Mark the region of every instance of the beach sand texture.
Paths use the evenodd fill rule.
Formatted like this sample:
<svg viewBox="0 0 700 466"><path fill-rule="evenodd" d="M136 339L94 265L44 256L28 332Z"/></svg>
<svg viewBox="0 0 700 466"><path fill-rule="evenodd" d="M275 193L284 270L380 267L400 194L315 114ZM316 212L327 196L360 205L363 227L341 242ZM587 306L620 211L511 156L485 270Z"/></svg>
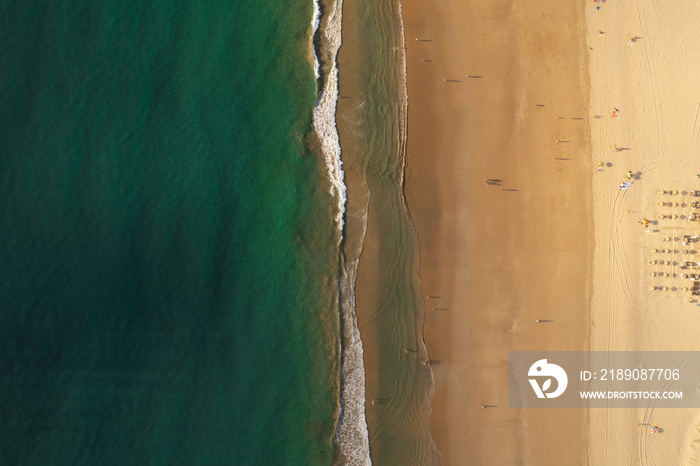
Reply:
<svg viewBox="0 0 700 466"><path fill-rule="evenodd" d="M420 280L425 313L424 339L431 359L434 390L429 408L421 404L420 415L430 415L430 426L441 464L554 464L699 464L700 410L656 410L653 403L640 410L519 410L507 408L507 358L509 350L697 350L700 342L700 312L683 287L692 285L680 278L680 262L699 259L700 244L680 245L682 235L700 233L700 222L690 222L690 190L700 189L698 143L700 118L699 51L695 46L700 6L694 2L608 1L595 2L446 1L427 5L416 0L402 1L408 68L408 134L405 194L420 246ZM358 316L365 345L368 394L377 393L379 341L371 329L375 316L362 310L375 308L376 277L372 275L380 242L370 220L357 284ZM380 426L376 410L367 413L372 447L391 453L402 448ZM661 266L652 248L677 251L664 258L677 264ZM650 423L659 424L664 432L653 437L647 430ZM425 444L425 432L418 421L412 428ZM638 222L643 218L652 220L647 232ZM632 184L627 191L616 188L623 180ZM501 180L485 186L483 179Z"/></svg>
<svg viewBox="0 0 700 466"><path fill-rule="evenodd" d="M700 223L686 220L691 212L689 190L700 189L700 159L698 135L700 131L700 51L697 47L700 15L700 4L693 1L656 2L641 1L607 1L597 12L589 6L586 11L587 39L590 49L591 113L603 116L591 121L593 160L613 164L593 178L595 230L595 247L591 317L591 345L593 350L649 351L654 350L697 351L700 346L700 310L681 287L690 287L692 282L680 278L679 262L690 260L697 261L700 256L685 251L700 250L700 244L681 245L682 236L700 233ZM700 464L697 448L700 438L700 410L656 409L653 401L644 410L590 410L589 464ZM622 191L616 188L629 170L636 175L629 190ZM650 435L648 423L658 424L665 431L660 435ZM646 229L638 223L643 217L652 221ZM667 254L654 253L653 249L677 251ZM615 145L630 149L617 152L612 149ZM666 291L652 291L650 287L667 287ZM614 107L619 109L618 117L611 118ZM679 191L676 195L658 193L661 191ZM659 265L662 260L673 265Z"/></svg>
<svg viewBox="0 0 700 466"><path fill-rule="evenodd" d="M421 283L426 305L425 339L430 356L441 363L433 366L435 385L430 424L443 464L585 464L588 412L581 410L519 410L507 408L507 359L509 350L587 350L589 346L589 312L593 242L590 140L588 116L588 59L583 2L444 1L427 6L415 0L403 1L407 42L408 86L407 202L419 234ZM504 180L496 185L483 185L484 178ZM536 324L536 319L550 319L556 322ZM481 409L481 404L497 406Z"/></svg>

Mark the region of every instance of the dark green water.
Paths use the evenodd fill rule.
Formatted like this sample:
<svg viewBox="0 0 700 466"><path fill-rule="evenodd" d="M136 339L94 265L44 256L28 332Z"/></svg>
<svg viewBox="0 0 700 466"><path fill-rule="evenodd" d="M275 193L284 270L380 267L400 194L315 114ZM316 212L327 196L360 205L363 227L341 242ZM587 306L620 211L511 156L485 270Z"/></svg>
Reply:
<svg viewBox="0 0 700 466"><path fill-rule="evenodd" d="M80 0L73 2L7 0L0 8L0 381L0 465L245 464L327 464L332 463L337 359L332 350L336 267L336 228L319 158L303 146L316 96L313 71L306 58L312 2L175 1L167 2Z"/></svg>

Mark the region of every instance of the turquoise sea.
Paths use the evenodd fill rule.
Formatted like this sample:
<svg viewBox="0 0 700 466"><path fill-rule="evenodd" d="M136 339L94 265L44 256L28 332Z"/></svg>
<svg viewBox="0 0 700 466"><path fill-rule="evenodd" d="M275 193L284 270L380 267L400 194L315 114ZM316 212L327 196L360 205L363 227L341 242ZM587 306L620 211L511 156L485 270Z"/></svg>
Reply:
<svg viewBox="0 0 700 466"><path fill-rule="evenodd" d="M308 46L314 3L228 0L195 1L5 0L0 13L0 465L304 465L333 463L338 403L338 228L323 161L306 144L318 93Z"/></svg>

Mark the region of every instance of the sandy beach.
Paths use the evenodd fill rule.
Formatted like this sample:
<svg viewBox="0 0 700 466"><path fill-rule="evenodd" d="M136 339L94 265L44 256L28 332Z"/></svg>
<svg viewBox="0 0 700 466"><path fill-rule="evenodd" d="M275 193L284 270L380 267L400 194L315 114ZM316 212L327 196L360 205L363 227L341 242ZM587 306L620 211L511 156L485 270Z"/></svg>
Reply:
<svg viewBox="0 0 700 466"><path fill-rule="evenodd" d="M588 1L565 6L553 1L522 5L488 1L467 5L452 1L425 8L412 0L404 1L408 56L409 101L407 198L419 235L421 254L420 274L426 309L425 339L431 358L435 359L431 427L444 464L565 464L696 464L700 457L700 410L656 409L653 402L643 409L545 410L507 410L507 350L645 350L696 351L700 345L700 316L679 265L696 260L698 245L682 245L683 237L700 233L700 223L693 222L690 192L700 188L700 160L697 155L700 114L699 51L692 46L700 6L693 2L600 2L598 11ZM650 423L663 426L663 435L649 436ZM631 189L619 190L618 184L627 181ZM503 180L484 186L483 179ZM555 321L538 324L537 318Z"/></svg>
<svg viewBox="0 0 700 466"><path fill-rule="evenodd" d="M700 131L700 52L694 45L700 6L689 0L667 3L646 1L508 2L493 0L466 3L453 0L427 5L414 0L402 1L406 41L408 96L405 197L418 238L420 291L425 313L423 336L435 385L429 404L419 396L392 413L388 406L368 406L367 417L374 460L406 455L400 461L377 464L406 464L408 444L422 443L420 464L602 464L697 464L700 460L700 409L658 409L653 402L641 409L508 409L507 378L508 350L604 351L696 351L700 345L700 300L691 296L685 261L700 262L700 241L683 244L684 236L700 234L700 221L693 221L692 192L700 189L700 160L697 154ZM357 314L365 351L368 401L386 393L387 369L424 356L422 344L411 341L411 328L389 346L383 341L395 320L381 321L384 268L386 246L397 236L381 222L389 211L381 202L382 192L374 187L374 194L353 200L348 212L367 212L367 229L354 233L361 255L357 285ZM351 115L363 91L341 81L341 92L353 97L339 103L339 113ZM354 38L349 36L341 67L361 69L360 58L352 56ZM352 117L339 125L342 139L352 142ZM391 427L409 411L415 416L398 430ZM353 178L351 163L347 183L362 186L363 180ZM660 435L649 435L652 422L664 429ZM349 18L363 15L348 7Z"/></svg>
<svg viewBox="0 0 700 466"><path fill-rule="evenodd" d="M692 281L680 277L690 271L679 268L684 261L697 262L698 243L682 244L683 236L700 234L700 223L688 220L692 213L690 192L700 188L698 146L700 107L700 88L698 84L700 52L695 46L700 5L692 1L679 1L662 4L648 1L626 2L607 1L598 12L588 8L586 14L591 76L591 113L604 116L591 121L592 148L595 159L612 165L594 177L595 252L591 312L591 346L593 350L653 351L697 351L700 345L700 316L697 305L683 288L691 287ZM589 464L699 464L698 447L700 443L700 409L657 409L652 401L644 408L634 410L600 409L590 411ZM628 170L635 174L630 189L622 191L616 188ZM662 435L649 435L649 423L659 424L664 430ZM638 224L643 218L651 221L647 227ZM618 116L611 118L615 107L619 109ZM615 145L629 150L613 151Z"/></svg>
<svg viewBox="0 0 700 466"><path fill-rule="evenodd" d="M589 350L593 227L591 181L593 176L589 124L589 83L584 2L464 2L450 1L425 6L415 0L403 1L407 43L409 96L406 193L408 204L419 235L421 281L426 310L425 339L431 358L441 363L432 366L435 380L431 427L443 464L585 464L588 439L588 413L582 410L520 410L507 408L507 359L509 350ZM486 178L503 180L491 186L483 183ZM537 318L554 322L536 323Z"/></svg>

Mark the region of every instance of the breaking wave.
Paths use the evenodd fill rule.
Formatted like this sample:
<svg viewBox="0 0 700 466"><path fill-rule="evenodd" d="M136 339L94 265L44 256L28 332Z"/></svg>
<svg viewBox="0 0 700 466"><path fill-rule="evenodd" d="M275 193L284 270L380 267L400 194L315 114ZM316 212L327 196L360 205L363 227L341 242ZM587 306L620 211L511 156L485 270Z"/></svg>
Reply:
<svg viewBox="0 0 700 466"><path fill-rule="evenodd" d="M363 349L356 317L354 291L357 263L345 264L340 254L340 275L338 279L338 287L341 339L341 364L340 375L339 416L335 434L338 464L371 465L368 431L365 414L365 377ZM347 192L342 168L341 151L336 123L336 114L338 95L338 83L337 54L342 42L342 0L329 0L328 4L315 3L313 24L314 32L314 69L317 80L321 81L319 97L313 112L313 125L320 142L331 187L331 193L337 201L337 211L335 219L342 241L344 230L344 218ZM326 64L331 68L321 69Z"/></svg>

